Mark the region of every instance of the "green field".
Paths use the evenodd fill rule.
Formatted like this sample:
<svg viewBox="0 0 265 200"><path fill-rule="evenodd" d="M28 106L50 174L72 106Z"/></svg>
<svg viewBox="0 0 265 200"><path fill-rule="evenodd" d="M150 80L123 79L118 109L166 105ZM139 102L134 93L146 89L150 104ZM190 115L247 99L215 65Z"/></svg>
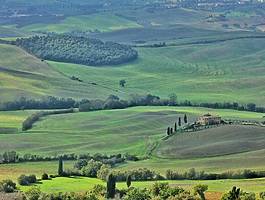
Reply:
<svg viewBox="0 0 265 200"><path fill-rule="evenodd" d="M65 19L57 23L53 24L36 24L28 25L23 27L22 30L30 32L37 32L35 31L44 32L54 32L61 33L75 31L92 31L90 32L99 31L105 32L108 31L112 31L121 29L134 28L141 27L140 25L135 22L119 17L114 14L110 13L105 13L103 14L96 14L80 16L74 16L68 17Z"/></svg>
<svg viewBox="0 0 265 200"><path fill-rule="evenodd" d="M264 105L265 100L264 87L265 76L264 63L265 53L263 47L265 44L265 39L242 39L237 40L201 45L188 45L172 47L156 48L138 48L139 56L138 60L130 63L114 67L109 66L103 67L94 67L54 62L42 62L38 59L26 53L19 48L7 45L0 45L0 74L1 78L0 83L2 87L0 89L3 97L0 101L15 99L20 96L37 97L48 95L67 97L72 97L77 99L84 98L99 98L103 99L112 94L117 95L123 98L127 98L132 94L142 94L151 93L162 97L166 97L171 93L176 93L180 101L186 99L196 102L231 102L236 101L242 103L246 103L253 102L259 105ZM119 88L119 82L122 78L128 82L125 88ZM69 79L72 76L77 76L84 81L83 84ZM95 82L97 85L90 84ZM17 59L9 59L13 57Z"/></svg>
<svg viewBox="0 0 265 200"><path fill-rule="evenodd" d="M97 68L68 64L49 62L54 68L69 76L74 74L78 76L83 80L92 81L96 82L101 85L106 85L112 88L118 88L117 82L124 78L127 82L127 87L122 89L123 95L137 93L150 93L159 95L165 97L172 92L176 93L181 100L187 99L198 102L203 102L216 101L220 102L229 101L236 101L244 103L253 102L264 105L264 93L265 89L262 83L265 81L263 62L264 52L262 45L264 44L265 40L261 39L247 39L243 40L224 42L219 44L201 45L191 45L180 47L152 48L139 48L139 59L135 62L114 68L107 67ZM257 43L254 49L252 43Z"/></svg>
<svg viewBox="0 0 265 200"><path fill-rule="evenodd" d="M47 117L36 123L34 127L29 131L15 135L0 135L0 144L3 150L15 150L22 153L28 153L32 152L40 154L48 154L53 155L57 153L87 152L94 153L117 153L126 152L141 155L146 155L153 149L159 139L165 136L167 127L177 121L179 116L183 117L184 113L188 114L190 120L193 121L201 114L208 112L219 114L223 117L246 119L254 119L261 120L262 114L225 110L215 110L199 108L189 108L151 107L138 107L122 110L113 110L68 114L56 115ZM118 142L113 143L114 140ZM234 113L231 115L228 113Z"/></svg>
<svg viewBox="0 0 265 200"><path fill-rule="evenodd" d="M173 186L178 186L186 189L192 191L193 186L200 184L205 184L209 186L208 192L221 192L223 193L229 191L235 185L241 188L242 190L256 193L264 191L265 179L253 179L251 180L227 180L205 181L190 181L186 180L182 181L159 181L162 182L166 182ZM35 184L40 187L41 191L48 193L69 192L84 192L89 190L93 188L93 186L97 184L106 185L106 183L100 180L91 178L74 177L70 178L56 178L52 180L42 181L41 184ZM156 181L149 181L147 182L132 182L132 187L148 188L152 186ZM127 188L126 183L117 183L117 188L121 189L123 188ZM21 187L22 191L26 191L31 187Z"/></svg>
<svg viewBox="0 0 265 200"><path fill-rule="evenodd" d="M0 134L0 140L1 152L14 150L21 154L32 153L43 155L56 155L64 153L102 153L104 154L127 153L143 156L152 155L150 159L137 162L130 162L117 166L121 169L129 169L145 167L156 170L164 174L167 169L175 169L183 171L194 167L199 170L204 170L210 172L219 172L249 168L249 169L262 170L265 163L263 158L265 149L262 143L265 131L264 128L244 126L226 126L217 128L213 128L193 133L181 133L174 136L165 141L160 140L166 135L166 128L173 125L178 118L186 114L191 122L201 115L207 113L217 114L224 119L254 120L258 121L262 120L263 114L229 110L218 110L202 108L180 107L137 107L121 110L111 110L57 115L45 117L34 125L33 129L16 134ZM16 112L0 112L0 118L5 119L3 127L15 127L19 128L21 122L31 111L18 111ZM178 147L181 147L181 151L177 150Z"/></svg>

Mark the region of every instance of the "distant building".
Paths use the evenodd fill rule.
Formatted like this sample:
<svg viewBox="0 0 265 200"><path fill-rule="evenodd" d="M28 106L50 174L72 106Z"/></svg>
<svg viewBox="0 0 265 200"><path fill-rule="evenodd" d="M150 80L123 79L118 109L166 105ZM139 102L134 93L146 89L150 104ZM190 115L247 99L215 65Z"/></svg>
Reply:
<svg viewBox="0 0 265 200"><path fill-rule="evenodd" d="M212 125L221 124L222 120L221 121L221 117L217 116L214 116L208 113L209 114L206 114L198 118L197 124L204 125Z"/></svg>

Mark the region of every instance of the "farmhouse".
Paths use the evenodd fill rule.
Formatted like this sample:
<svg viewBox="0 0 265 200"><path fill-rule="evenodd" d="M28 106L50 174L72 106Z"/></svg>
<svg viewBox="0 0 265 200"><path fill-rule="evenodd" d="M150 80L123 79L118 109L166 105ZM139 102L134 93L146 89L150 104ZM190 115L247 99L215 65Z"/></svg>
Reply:
<svg viewBox="0 0 265 200"><path fill-rule="evenodd" d="M200 117L199 118L197 122L197 124L206 125L210 125L221 124L221 117L217 116L214 116L208 113L209 114L206 114Z"/></svg>

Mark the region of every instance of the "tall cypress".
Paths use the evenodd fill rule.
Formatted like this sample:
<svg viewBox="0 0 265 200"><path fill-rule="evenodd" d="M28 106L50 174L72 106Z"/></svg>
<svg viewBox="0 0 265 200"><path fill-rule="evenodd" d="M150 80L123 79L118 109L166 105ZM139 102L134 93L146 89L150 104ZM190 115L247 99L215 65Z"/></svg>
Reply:
<svg viewBox="0 0 265 200"><path fill-rule="evenodd" d="M179 128L181 125L181 117L179 117L178 124Z"/></svg>
<svg viewBox="0 0 265 200"><path fill-rule="evenodd" d="M131 175L128 175L126 179L126 182L128 189L131 185Z"/></svg>
<svg viewBox="0 0 265 200"><path fill-rule="evenodd" d="M63 170L64 172L63 167L63 160L61 156L59 158L58 174L60 176L64 175L63 174Z"/></svg>
<svg viewBox="0 0 265 200"><path fill-rule="evenodd" d="M167 130L167 135L170 135L170 127L168 127Z"/></svg>
<svg viewBox="0 0 265 200"><path fill-rule="evenodd" d="M184 121L186 125L188 121L187 119L187 115L185 113L184 117Z"/></svg>
<svg viewBox="0 0 265 200"><path fill-rule="evenodd" d="M111 174L110 173L107 179L107 198L109 198L113 199L115 197L116 181L115 177Z"/></svg>
<svg viewBox="0 0 265 200"><path fill-rule="evenodd" d="M175 123L174 127L174 131L177 132L177 123Z"/></svg>

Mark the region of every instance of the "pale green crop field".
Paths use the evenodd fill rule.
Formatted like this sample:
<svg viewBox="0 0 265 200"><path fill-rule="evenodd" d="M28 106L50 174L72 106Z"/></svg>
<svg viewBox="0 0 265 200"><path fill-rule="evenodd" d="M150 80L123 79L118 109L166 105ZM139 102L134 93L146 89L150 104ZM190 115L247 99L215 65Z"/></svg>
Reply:
<svg viewBox="0 0 265 200"><path fill-rule="evenodd" d="M50 23L44 24L36 24L28 25L23 27L22 30L30 32L42 31L43 32L54 32L61 33L75 31L99 31L104 32L117 30L131 28L138 28L142 26L138 24L137 23L115 15L116 14L109 13L105 13L103 14L99 13L97 14L86 15L78 16L74 16L68 17L65 19L55 24L48 24Z"/></svg>

